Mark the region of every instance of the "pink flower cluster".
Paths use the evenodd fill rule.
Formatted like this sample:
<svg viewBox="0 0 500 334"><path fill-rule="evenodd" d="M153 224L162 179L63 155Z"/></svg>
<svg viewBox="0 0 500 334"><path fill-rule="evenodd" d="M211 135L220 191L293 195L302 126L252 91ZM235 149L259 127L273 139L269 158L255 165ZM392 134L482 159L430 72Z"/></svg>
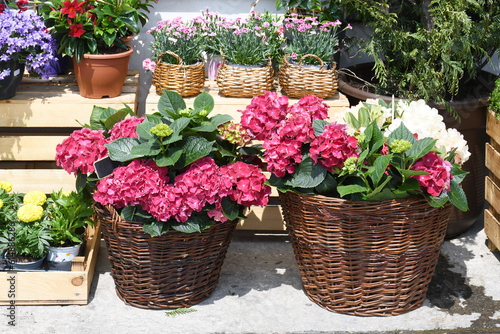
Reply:
<svg viewBox="0 0 500 334"><path fill-rule="evenodd" d="M313 120L322 120L328 118L328 111L329 107L324 101L324 100L313 95L309 95L302 98L290 108L289 113L294 113L303 111L307 111L311 116Z"/></svg>
<svg viewBox="0 0 500 334"><path fill-rule="evenodd" d="M424 171L430 173L425 175L418 175L414 176L419 182L421 190L426 192L435 197L440 195L443 190L446 191L450 190L450 182L453 177L451 173L452 166L450 162L442 159L435 152L431 151L419 160L412 166L412 170Z"/></svg>
<svg viewBox="0 0 500 334"><path fill-rule="evenodd" d="M169 180L167 175L168 169L165 167L159 167L151 160L148 161L142 159L132 161L129 165L116 168L113 172L113 177L108 177L103 179L98 182L96 191L93 196L94 200L104 205L110 204L117 208L121 208L129 206L141 205L146 210L150 210L151 199L159 195L161 191L167 184Z"/></svg>
<svg viewBox="0 0 500 334"><path fill-rule="evenodd" d="M344 124L338 124L334 122L325 126L323 133L318 136L312 141L310 149L310 156L314 163L318 163L330 172L334 172L334 167L341 168L344 164L345 160L350 157L358 156L357 151L358 147L356 138L347 134L346 130L347 126Z"/></svg>
<svg viewBox="0 0 500 334"><path fill-rule="evenodd" d="M241 125L246 128L250 136L258 140L263 140L269 137L276 131L278 123L286 117L288 106L288 99L285 95L280 97L277 93L267 91L262 95L254 97L251 101L251 104L247 106L245 110L242 111L241 121Z"/></svg>
<svg viewBox="0 0 500 334"><path fill-rule="evenodd" d="M154 72L156 67L156 62L150 59L151 58L146 58L143 62L142 64L143 68L144 69L151 72Z"/></svg>
<svg viewBox="0 0 500 334"><path fill-rule="evenodd" d="M104 145L108 142L104 135L104 131L102 130L97 131L86 128L82 128L81 130L76 130L60 144L57 145L56 150L56 163L69 173L74 173L76 176L79 169L84 174L93 173L95 169L93 165L95 161L99 160L107 156L107 150Z"/></svg>
<svg viewBox="0 0 500 334"><path fill-rule="evenodd" d="M99 181L94 196L95 200L104 205L110 204L118 208L129 206L139 205L154 216L158 221L167 221L172 218L179 222L186 222L194 212L200 212L208 205L213 205L213 209L207 211L208 215L218 221L224 222L228 219L223 215L221 203L221 199L228 196L234 201L244 206L259 205L266 205L271 191L269 186L264 185L266 178L258 167L239 162L225 166L219 167L211 157L204 157L191 164L183 173L176 176L173 184L168 184L167 169L158 167L153 161L135 160L127 166L116 168L112 176Z"/></svg>
<svg viewBox="0 0 500 334"><path fill-rule="evenodd" d="M110 136L108 141L113 141L119 138L125 137L132 138L137 138L138 136L136 130L138 125L144 121L145 117L144 116L139 118L137 117L131 117L123 120L115 124L109 132Z"/></svg>

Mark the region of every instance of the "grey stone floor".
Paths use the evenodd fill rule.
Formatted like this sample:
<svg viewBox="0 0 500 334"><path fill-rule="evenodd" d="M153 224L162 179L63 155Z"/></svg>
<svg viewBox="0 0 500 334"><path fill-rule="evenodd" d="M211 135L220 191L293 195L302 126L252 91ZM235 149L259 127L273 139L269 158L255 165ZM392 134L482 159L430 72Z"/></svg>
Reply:
<svg viewBox="0 0 500 334"><path fill-rule="evenodd" d="M406 314L390 317L358 317L333 313L321 308L309 300L301 290L300 275L288 237L284 234L268 234L237 231L229 248L218 286L210 298L191 308L193 312L172 317L162 310L145 310L125 305L116 295L104 242L100 253L89 304L84 306L17 306L17 327L7 327L6 310L0 310L0 333L203 333L385 333L390 334L431 333L489 333L500 333L500 254L490 252L486 245L486 239L481 218L466 234L444 243L436 272L423 306Z"/></svg>

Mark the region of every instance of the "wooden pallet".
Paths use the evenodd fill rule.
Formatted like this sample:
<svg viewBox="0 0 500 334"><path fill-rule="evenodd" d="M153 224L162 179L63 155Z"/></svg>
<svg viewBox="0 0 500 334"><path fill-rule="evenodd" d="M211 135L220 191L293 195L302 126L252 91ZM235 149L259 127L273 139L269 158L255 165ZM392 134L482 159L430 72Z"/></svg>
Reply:
<svg viewBox="0 0 500 334"><path fill-rule="evenodd" d="M247 219L239 223L237 229L250 230L279 231L286 229L284 225L277 191L273 189L269 205L265 207L251 207L247 216ZM251 102L251 98L236 98L226 97L219 93L216 82L212 80L206 80L203 91L208 93L214 98L215 106L212 114L227 114L232 116L235 121L239 121L241 113L237 110L244 110ZM330 117L334 117L335 114L350 106L347 98L343 95L338 93L324 101L330 106L329 113ZM151 86L149 93L146 99L145 113L150 114L158 110L157 106L160 96L156 92L155 87ZM194 97L184 99L188 107L192 107L194 99ZM290 105L298 101L298 99L289 99Z"/></svg>
<svg viewBox="0 0 500 334"><path fill-rule="evenodd" d="M81 97L78 92L78 87L74 76L63 76L44 80L25 77L18 88L16 94L12 99L0 101L0 180L5 180L13 183L13 191L18 192L25 192L36 189L47 193L62 188L66 190L75 190L75 177L55 166L55 147L60 143L73 131L80 128L82 124L89 123L90 116L94 105L119 109L126 103L137 112L137 105L139 89L139 71L129 71L122 93L119 97L100 99L89 99Z"/></svg>
<svg viewBox="0 0 500 334"><path fill-rule="evenodd" d="M85 249L84 256L78 256L72 262L71 271L0 271L0 291L5 292L0 295L0 305L11 305L13 300L16 305L61 305L78 304L83 305L88 304L89 295L100 248L101 240L101 230L100 223L97 221L93 227L88 227L85 242ZM15 282L13 290L11 287L11 282ZM8 292L12 290L14 295Z"/></svg>
<svg viewBox="0 0 500 334"><path fill-rule="evenodd" d="M486 129L487 134L490 136L490 143L486 144L485 164L490 172L485 181L485 198L489 204L489 208L485 210L484 217L484 225L485 233L488 239L488 246L491 251L498 250L500 249L500 120L497 119L492 111L488 111Z"/></svg>

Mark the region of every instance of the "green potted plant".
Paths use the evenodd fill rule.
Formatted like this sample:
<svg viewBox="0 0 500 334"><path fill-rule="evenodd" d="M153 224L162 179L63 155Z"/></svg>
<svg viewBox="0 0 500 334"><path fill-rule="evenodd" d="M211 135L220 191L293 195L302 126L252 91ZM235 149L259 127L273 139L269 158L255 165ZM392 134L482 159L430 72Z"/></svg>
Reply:
<svg viewBox="0 0 500 334"><path fill-rule="evenodd" d="M12 98L15 95L17 87L21 81L24 74L25 68L31 75L39 77L46 77L44 69L49 63L54 56L55 47L51 35L46 32L46 28L41 17L36 14L25 11L9 9L3 1L1 0L0 3L4 7L0 7L0 25L2 29L0 36L0 100Z"/></svg>
<svg viewBox="0 0 500 334"><path fill-rule="evenodd" d="M468 150L463 136L454 129L447 129L436 109L430 107L423 101L400 101L388 104L381 100L371 100L353 107L335 121L326 121L328 107L323 100L310 95L289 106L288 99L273 92L252 98L250 105L242 111L241 124L252 138L263 141L263 158L271 175L267 183L278 189L286 226L301 270L304 291L311 300L330 311L365 316L402 314L421 305L438 259L452 205L461 210L468 210L467 200L460 184L466 175L459 164L468 158Z"/></svg>
<svg viewBox="0 0 500 334"><path fill-rule="evenodd" d="M14 269L31 270L38 269L42 266L48 251L51 236L49 231L50 225L47 215L47 210L46 195L40 191L33 191L29 192L24 195L11 192L12 186L9 182L1 181L0 198L1 202L0 213L0 217L3 225L0 237L0 248L2 252L5 251L5 256L7 263L7 269Z"/></svg>
<svg viewBox="0 0 500 334"><path fill-rule="evenodd" d="M270 188L263 183L267 180L259 167L245 157L255 151L241 128L231 123L228 115L208 116L214 108L214 100L208 93L202 93L194 99L192 108L188 108L180 95L172 91L165 91L158 104L159 112L141 117L128 117L129 110L116 110L96 107L92 114L89 127L74 132L56 148L56 162L67 171L77 175L77 190L91 195L96 202L94 208L102 226L110 257L117 293L124 300L132 305L145 308L177 308L195 304L208 297L217 284L221 266L238 219L243 219L245 211L250 205L267 205Z"/></svg>
<svg viewBox="0 0 500 334"><path fill-rule="evenodd" d="M359 0L348 0L348 5L356 9L367 21L372 33L357 46L374 59L372 63L353 66L339 75L339 90L349 98L351 105L355 105L360 101L369 98L383 98L387 103L391 101L393 95L397 98L423 99L440 110L448 126L457 128L463 133L469 143L472 153L472 159L463 167L472 173L462 185L471 199L469 212L463 213L455 211L449 225L448 236L453 237L467 230L476 220L483 211L484 195L484 146L487 139L485 131L487 100L497 76L483 71L500 44L500 26L496 23L500 18L500 3L496 1L477 2L473 1L420 1L413 3L382 0L368 2Z"/></svg>
<svg viewBox="0 0 500 334"><path fill-rule="evenodd" d="M288 15L291 14L296 14L302 17L317 17L321 22L326 21L334 21L343 19L343 12L341 6L342 0L276 0L276 8L280 10L284 9Z"/></svg>
<svg viewBox="0 0 500 334"><path fill-rule="evenodd" d="M51 246L49 247L47 261L59 263L62 262L71 262L74 257L78 255L83 242L83 238L88 225L92 226L93 222L92 217L94 213L92 207L93 201L82 193L78 193L73 191L66 193L61 190L57 191L53 191L47 201L48 218L50 223Z"/></svg>
<svg viewBox="0 0 500 334"><path fill-rule="evenodd" d="M73 58L75 73L81 95L88 98L116 97L121 94L122 87L126 77L130 58L134 50L125 44L123 40L128 31L138 31L137 13L128 3L120 0L75 0L71 1L51 0L43 3L40 10L51 33L57 40L59 44L58 52Z"/></svg>

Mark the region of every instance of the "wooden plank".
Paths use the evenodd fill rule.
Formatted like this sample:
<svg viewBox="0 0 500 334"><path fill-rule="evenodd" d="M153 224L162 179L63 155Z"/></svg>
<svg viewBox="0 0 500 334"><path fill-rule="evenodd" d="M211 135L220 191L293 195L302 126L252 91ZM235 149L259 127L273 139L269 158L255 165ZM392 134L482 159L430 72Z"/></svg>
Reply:
<svg viewBox="0 0 500 334"><path fill-rule="evenodd" d="M496 219L494 215L490 210L486 209L484 216L484 230L486 235L488 239L489 247L490 250L493 251L500 249L500 222Z"/></svg>
<svg viewBox="0 0 500 334"><path fill-rule="evenodd" d="M237 229L242 230L257 230L278 231L282 231L286 229L283 220L281 212L281 206L277 205L269 205L265 207L252 206L247 214L247 219L243 220L238 224Z"/></svg>
<svg viewBox="0 0 500 334"><path fill-rule="evenodd" d="M496 118L495 114L490 110L488 110L487 115L486 126L486 130L487 134L491 137L491 139L497 142L498 143L500 143L500 120Z"/></svg>
<svg viewBox="0 0 500 334"><path fill-rule="evenodd" d="M83 271L36 271L30 272L4 271L0 272L0 291L9 291L10 287L10 283L9 279L13 277L15 281L15 301L16 305L57 305L78 304L83 305L87 304L101 242L100 237L100 224L98 223L93 227L89 227L92 237L87 240L90 250L85 253L85 261L87 265ZM9 305L10 300L7 293L0 295L0 305Z"/></svg>
<svg viewBox="0 0 500 334"><path fill-rule="evenodd" d="M7 136L5 137L0 137L0 160L5 161L54 161L56 153L56 146L62 142L68 136Z"/></svg>
<svg viewBox="0 0 500 334"><path fill-rule="evenodd" d="M500 154L490 143L486 143L485 160L485 164L491 173L497 177L500 177Z"/></svg>
<svg viewBox="0 0 500 334"><path fill-rule="evenodd" d="M25 193L34 190L39 190L48 194L55 190L63 189L65 191L70 191L75 190L75 176L61 169L0 169L0 180L8 181L12 183L14 192Z"/></svg>
<svg viewBox="0 0 500 334"><path fill-rule="evenodd" d="M500 212L500 187L494 183L492 179L490 177L486 177L485 184L485 198L488 202L495 212Z"/></svg>

